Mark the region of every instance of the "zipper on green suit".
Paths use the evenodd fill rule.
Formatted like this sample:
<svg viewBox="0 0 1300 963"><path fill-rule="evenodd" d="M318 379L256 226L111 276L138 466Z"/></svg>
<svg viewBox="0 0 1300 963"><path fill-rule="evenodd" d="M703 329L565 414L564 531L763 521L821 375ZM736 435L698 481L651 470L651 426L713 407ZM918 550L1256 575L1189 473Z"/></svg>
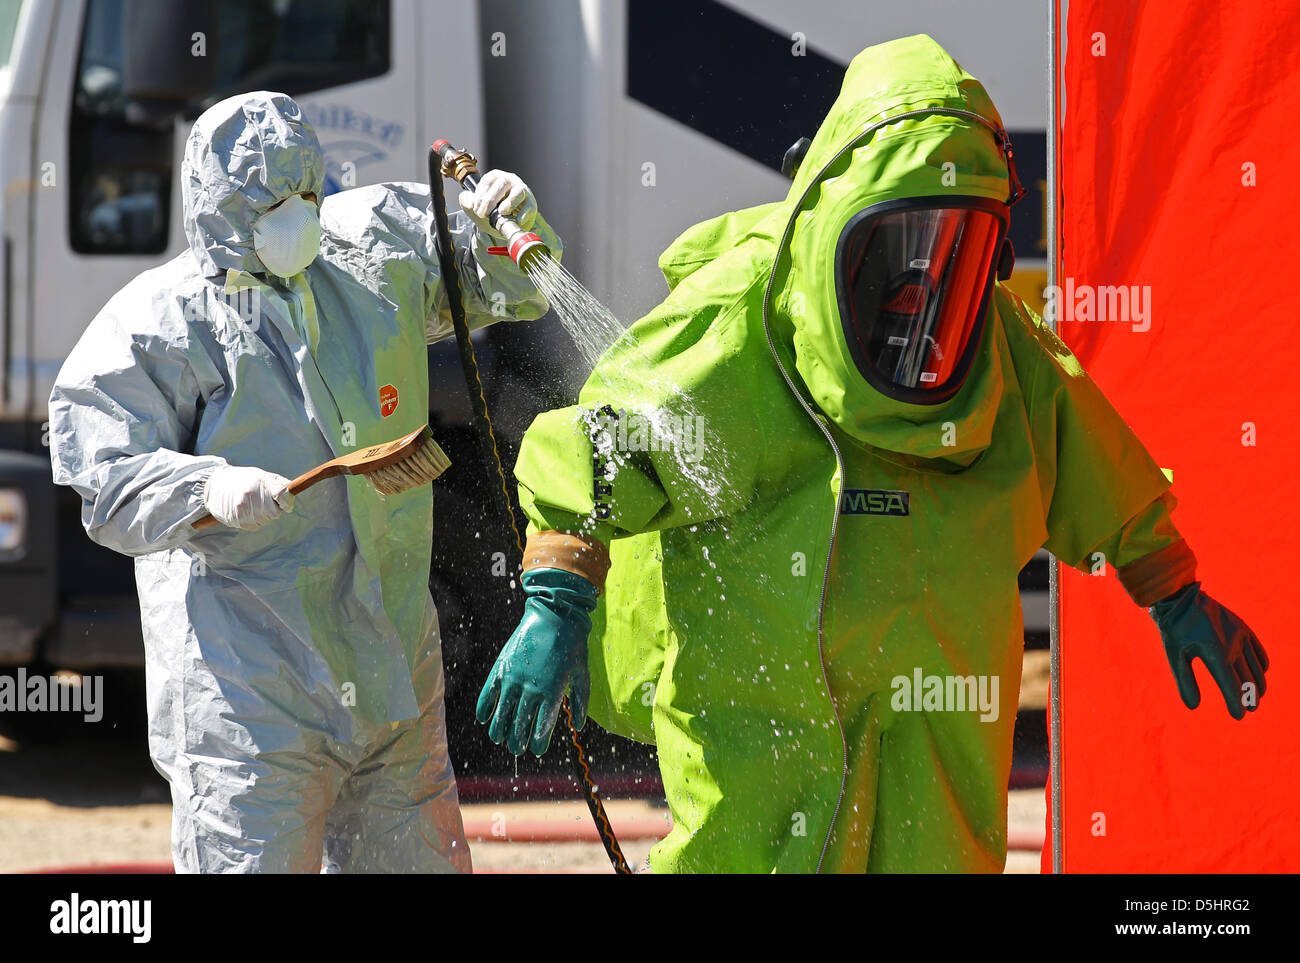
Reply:
<svg viewBox="0 0 1300 963"><path fill-rule="evenodd" d="M817 639L819 659L824 686L830 702L840 737L842 754L842 768L839 792L832 817L818 859L816 872L820 873L845 794L849 765L847 738L842 720L829 681L824 648L824 615L834 548L838 526L840 491L837 487L819 602L817 625ZM790 221L778 252L763 298L763 325L770 351L785 382L805 411L818 427L830 445L836 459L840 488L844 483L845 469L842 454L828 427L797 389L777 352L769 323L769 308L779 257L779 251L785 247L798 212L798 206Z"/></svg>

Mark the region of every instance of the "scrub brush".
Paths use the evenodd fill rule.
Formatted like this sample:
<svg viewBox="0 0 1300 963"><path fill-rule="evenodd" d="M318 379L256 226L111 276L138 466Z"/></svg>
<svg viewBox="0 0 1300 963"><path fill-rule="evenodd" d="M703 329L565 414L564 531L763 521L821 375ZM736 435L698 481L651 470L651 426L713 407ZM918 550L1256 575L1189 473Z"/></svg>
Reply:
<svg viewBox="0 0 1300 963"><path fill-rule="evenodd" d="M323 479L345 474L366 476L380 494L391 495L432 482L450 466L450 460L435 441L429 428L426 426L399 439L330 460L293 479L287 489L295 496ZM192 525L196 530L219 524L211 515L204 515Z"/></svg>

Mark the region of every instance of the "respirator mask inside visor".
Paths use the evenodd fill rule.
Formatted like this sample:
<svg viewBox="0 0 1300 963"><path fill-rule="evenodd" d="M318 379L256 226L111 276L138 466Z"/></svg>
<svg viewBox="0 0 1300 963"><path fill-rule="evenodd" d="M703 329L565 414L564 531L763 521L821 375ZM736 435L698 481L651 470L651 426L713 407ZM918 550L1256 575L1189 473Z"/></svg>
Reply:
<svg viewBox="0 0 1300 963"><path fill-rule="evenodd" d="M955 395L969 372L981 336L990 293L1001 262L1009 275L1009 246L1003 250L1009 215L1008 204L991 199L944 196L890 201L871 206L852 217L843 229L836 251L836 289L841 319L849 352L864 379L888 398L914 404L936 404Z"/></svg>

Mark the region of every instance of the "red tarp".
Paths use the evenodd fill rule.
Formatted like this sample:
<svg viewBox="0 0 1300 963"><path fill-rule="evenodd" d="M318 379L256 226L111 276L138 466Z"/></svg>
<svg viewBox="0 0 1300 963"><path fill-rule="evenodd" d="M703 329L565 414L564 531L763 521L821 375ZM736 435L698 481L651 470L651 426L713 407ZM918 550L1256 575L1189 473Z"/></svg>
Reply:
<svg viewBox="0 0 1300 963"><path fill-rule="evenodd" d="M1136 285L1150 295L1150 330L1140 322L1060 320L1062 336L1162 466L1174 472L1175 522L1198 556L1203 588L1250 623L1269 653L1268 691L1257 713L1235 723L1203 666L1195 664L1203 703L1194 713L1182 706L1154 624L1126 596L1110 568L1102 579L1062 570L1061 627L1065 871L1075 872L1299 871L1300 862L1300 724L1293 620L1300 611L1300 586L1294 585L1300 406L1296 401L1300 359L1300 239L1294 222L1300 190L1296 126L1287 106L1300 74L1300 3L1257 0L1070 0L1068 14L1061 163L1061 277L1082 285ZM1051 868L1050 836L1042 867Z"/></svg>

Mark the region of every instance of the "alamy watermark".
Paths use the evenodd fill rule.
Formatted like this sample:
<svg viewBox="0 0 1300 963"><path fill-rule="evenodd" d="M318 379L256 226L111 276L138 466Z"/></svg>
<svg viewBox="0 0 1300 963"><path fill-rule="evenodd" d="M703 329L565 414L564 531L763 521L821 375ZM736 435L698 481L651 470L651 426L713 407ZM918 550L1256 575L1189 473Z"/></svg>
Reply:
<svg viewBox="0 0 1300 963"><path fill-rule="evenodd" d="M655 409L646 412L621 409L617 411L607 405L599 409L582 411L594 446L599 454L643 452L672 452L685 463L698 463L704 455L705 437L705 420L702 415L682 414Z"/></svg>
<svg viewBox="0 0 1300 963"><path fill-rule="evenodd" d="M104 934L111 935L130 935L134 943L148 943L151 938L151 899L83 899L78 892L72 892L67 900L56 900L50 904L50 933L58 935Z"/></svg>
<svg viewBox="0 0 1300 963"><path fill-rule="evenodd" d="M1050 285L1044 289L1044 319L1054 324L1063 321L1131 324L1133 332L1145 332L1151 328L1151 285L1076 285L1074 278L1066 277L1064 286Z"/></svg>
<svg viewBox="0 0 1300 963"><path fill-rule="evenodd" d="M956 712L979 711L981 722L995 722L999 716L999 676L978 675L924 675L921 667L916 667L911 676L897 675L890 681L893 692L890 704L894 711Z"/></svg>
<svg viewBox="0 0 1300 963"><path fill-rule="evenodd" d="M98 722L102 717L103 676L90 675L60 675L46 676L35 674L29 676L24 668L18 668L16 676L0 675L0 713L15 712L81 712L85 722Z"/></svg>

